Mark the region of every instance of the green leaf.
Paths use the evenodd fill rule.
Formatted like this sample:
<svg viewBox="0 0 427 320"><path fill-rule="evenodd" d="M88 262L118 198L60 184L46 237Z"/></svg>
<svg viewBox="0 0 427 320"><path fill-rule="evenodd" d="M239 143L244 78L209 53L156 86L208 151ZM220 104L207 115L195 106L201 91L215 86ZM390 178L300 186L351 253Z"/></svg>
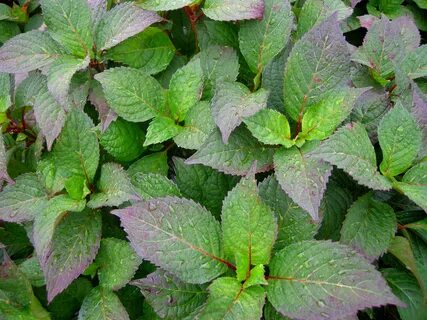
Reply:
<svg viewBox="0 0 427 320"><path fill-rule="evenodd" d="M278 145L276 144L283 145L289 148L293 145L293 141L291 139L291 135L289 123L286 117L278 111L270 109L264 109L259 111L254 115L243 120L247 127L251 132L253 136L257 138L261 142L267 144Z"/></svg>
<svg viewBox="0 0 427 320"><path fill-rule="evenodd" d="M395 68L395 64L400 64L406 53L418 47L420 40L418 30L410 18L404 16L391 21L383 15L380 19L375 20L364 39L363 46L359 47L352 55L352 60L370 67L379 77L386 79L394 73ZM408 38L413 36L416 38L408 43L405 34L405 30L408 34Z"/></svg>
<svg viewBox="0 0 427 320"><path fill-rule="evenodd" d="M165 117L161 116L162 117L157 117L151 121L149 126L147 130L147 134L146 139L143 146L147 146L163 142L173 138L181 132L182 128L181 126L177 125L175 121L169 117Z"/></svg>
<svg viewBox="0 0 427 320"><path fill-rule="evenodd" d="M253 19L261 19L263 15L264 9L264 2L259 0L249 0L244 2L237 0L206 0L203 9L204 14L213 20L228 21L240 20Z"/></svg>
<svg viewBox="0 0 427 320"><path fill-rule="evenodd" d="M128 121L135 122L143 122L151 119L158 115L163 113L165 109L166 101L164 90L156 80L142 71L130 68L121 67L119 68L113 68L96 75L95 79L101 82L107 101L112 109L121 117Z"/></svg>
<svg viewBox="0 0 427 320"><path fill-rule="evenodd" d="M268 92L263 89L258 90L257 92L251 93L247 87L240 83L223 82L217 85L216 91L212 101L212 113L216 124L221 131L224 143L227 143L232 132L242 123L244 119L253 115L260 110L265 108L267 104Z"/></svg>
<svg viewBox="0 0 427 320"><path fill-rule="evenodd" d="M97 256L95 262L98 267L98 275L100 286L105 289L117 290L126 285L132 278L141 262L141 259L136 254L128 242L113 238L107 238L101 240L100 248Z"/></svg>
<svg viewBox="0 0 427 320"><path fill-rule="evenodd" d="M327 96L311 106L304 115L302 119L302 137L307 140L323 140L330 136L335 130L350 114L358 97L366 90L364 89L354 89L348 88L348 89L330 93Z"/></svg>
<svg viewBox="0 0 427 320"><path fill-rule="evenodd" d="M21 108L27 106L34 106L34 103L39 92L45 87L46 83L46 78L39 73L34 72L36 73L32 73L18 85L15 91L15 102L14 104L16 108Z"/></svg>
<svg viewBox="0 0 427 320"><path fill-rule="evenodd" d="M160 174L152 173L142 173L137 172L132 178L132 182L137 192L142 199L146 200L164 197L171 196L180 196L181 194L178 188L174 182L170 180L165 176Z"/></svg>
<svg viewBox="0 0 427 320"><path fill-rule="evenodd" d="M238 277L239 281L245 280L249 274L252 265L267 265L270 260L272 249L276 239L277 233L277 223L273 213L267 204L263 203L258 193L258 189L254 174L250 173L248 177L242 179L228 194L223 203L221 219L223 232L224 250L226 256L232 260L234 259L239 270L241 264L248 267L243 273L243 277Z"/></svg>
<svg viewBox="0 0 427 320"><path fill-rule="evenodd" d="M200 99L203 91L203 72L200 63L200 59L194 59L183 67L177 70L170 80L168 96L169 108L175 120L182 121L185 119L188 112Z"/></svg>
<svg viewBox="0 0 427 320"><path fill-rule="evenodd" d="M144 10L129 2L125 2L115 6L103 16L98 26L96 33L96 49L100 52L111 48L117 45L123 41L141 32L154 23L161 21L162 18L154 12Z"/></svg>
<svg viewBox="0 0 427 320"><path fill-rule="evenodd" d="M21 222L30 221L45 207L47 200L47 193L36 174L32 173L28 173L17 177L15 184L10 184L6 186L0 194L0 220L12 222Z"/></svg>
<svg viewBox="0 0 427 320"><path fill-rule="evenodd" d="M427 45L422 45L406 55L401 64L401 66L406 75L408 75L411 79L415 79L427 76L427 57L426 59L427 51Z"/></svg>
<svg viewBox="0 0 427 320"><path fill-rule="evenodd" d="M405 225L405 227L410 229L412 230L425 241L427 242L427 218L411 223Z"/></svg>
<svg viewBox="0 0 427 320"><path fill-rule="evenodd" d="M199 40L199 47L203 50L207 49L210 46L215 46L215 45L234 48L238 50L238 30L237 26L229 22L225 22L213 21L209 19L204 19L197 24Z"/></svg>
<svg viewBox="0 0 427 320"><path fill-rule="evenodd" d="M179 9L190 5L195 2L197 2L197 0L143 0L142 3L138 4L141 7L148 10L157 11L167 11Z"/></svg>
<svg viewBox="0 0 427 320"><path fill-rule="evenodd" d="M265 293L262 287L258 285L247 288L244 288L240 282L234 278L226 277L215 280L209 287L209 297L205 307L199 317L200 320L215 319L222 319L226 320L239 319L257 320L261 318L262 314L262 310L265 300Z"/></svg>
<svg viewBox="0 0 427 320"><path fill-rule="evenodd" d="M12 105L11 94L11 78L9 74L5 73L0 73L0 112L6 112L8 108Z"/></svg>
<svg viewBox="0 0 427 320"><path fill-rule="evenodd" d="M349 209L343 224L341 231L341 242L350 246L371 260L375 259L384 253L390 244L396 232L397 226L396 216L392 207L385 203L375 200L371 192L357 199Z"/></svg>
<svg viewBox="0 0 427 320"><path fill-rule="evenodd" d="M283 190L274 175L270 175L259 184L259 194L261 198L273 211L275 213L278 225L278 230L277 239L274 246L275 251L280 250L293 243L305 240L312 240L316 232L317 224L313 223L308 213L293 202Z"/></svg>
<svg viewBox="0 0 427 320"><path fill-rule="evenodd" d="M167 163L168 159L166 152L158 152L143 157L135 162L129 167L127 171L129 176L132 177L139 172L143 174L146 173L153 173L162 175L167 176L169 168Z"/></svg>
<svg viewBox="0 0 427 320"><path fill-rule="evenodd" d="M63 49L52 39L48 33L35 30L17 35L5 43L0 49L0 72L14 73L27 72L50 65L54 61L64 55Z"/></svg>
<svg viewBox="0 0 427 320"><path fill-rule="evenodd" d="M95 257L98 250L101 236L101 214L88 210L77 213L73 213L64 218L57 227L51 242L50 254L43 269L47 284L47 298L49 302L59 293L63 291L66 287L86 269Z"/></svg>
<svg viewBox="0 0 427 320"><path fill-rule="evenodd" d="M0 133L0 183L2 183L2 181L6 181L8 184L12 184L14 182L10 176L9 176L7 168L8 162L5 146L3 136L4 135Z"/></svg>
<svg viewBox="0 0 427 320"><path fill-rule="evenodd" d="M256 20L243 22L240 27L239 36L239 43L240 49L248 64L252 72L256 74L262 72L264 68L275 56L279 54L288 42L293 26L293 14L289 0L265 0L265 7L262 20Z"/></svg>
<svg viewBox="0 0 427 320"><path fill-rule="evenodd" d="M215 124L212 115L211 110L210 103L206 101L200 101L188 110L188 112L185 117L185 123L181 131L178 135L173 138L175 142L179 147L189 149L199 149L203 144L215 128Z"/></svg>
<svg viewBox="0 0 427 320"><path fill-rule="evenodd" d="M236 184L239 178L237 177L230 176L206 166L200 165L186 165L183 159L175 157L173 159L176 177L176 183L183 196L201 204L204 206L218 218L220 215L223 201L227 194Z"/></svg>
<svg viewBox="0 0 427 320"><path fill-rule="evenodd" d="M49 30L49 34L57 41L60 43L74 55L83 58L91 53L93 42L93 37L91 23L91 13L87 1L83 0L72 0L68 1L52 0L42 0L41 4L43 13L44 21Z"/></svg>
<svg viewBox="0 0 427 320"><path fill-rule="evenodd" d="M168 66L175 54L175 47L165 32L158 28L150 27L142 32L128 39L108 50L105 56L107 59L126 64L131 67L140 69L148 74L156 74L164 70Z"/></svg>
<svg viewBox="0 0 427 320"><path fill-rule="evenodd" d="M30 282L32 286L37 287L41 287L45 286L45 281L43 273L37 258L38 257L34 256L27 259L19 265L19 269L26 277Z"/></svg>
<svg viewBox="0 0 427 320"><path fill-rule="evenodd" d="M310 153L315 157L325 160L350 174L357 181L361 184L376 190L389 190L391 186L390 182L377 171L376 157L374 149L370 141L367 133L363 125L356 123L349 123L349 124L337 130L335 134L325 141L317 148Z"/></svg>
<svg viewBox="0 0 427 320"><path fill-rule="evenodd" d="M378 137L383 155L383 159L380 166L380 169L383 174L388 177L393 177L406 171L411 166L417 155L421 145L421 131L412 115L399 103L398 103L385 115L380 123L378 130Z"/></svg>
<svg viewBox="0 0 427 320"><path fill-rule="evenodd" d="M145 134L139 124L126 121L121 118L119 118L111 123L105 131L105 132L100 135L99 141L102 147L117 160L124 162L132 161L139 157L143 152L145 148L143 146L145 139Z"/></svg>
<svg viewBox="0 0 427 320"><path fill-rule="evenodd" d="M0 35L0 43L4 43L8 41L10 39L20 34L21 32L20 28L19 27L16 23L8 21L0 21L0 28L2 29L2 33Z"/></svg>
<svg viewBox="0 0 427 320"><path fill-rule="evenodd" d="M249 131L242 127L240 127L233 132L229 139L228 144L224 144L219 130L214 130L205 142L195 154L185 161L188 164L202 164L228 174L245 176L254 162L257 161L257 172L267 171L271 167L272 163L273 149L267 147L256 141L251 135Z"/></svg>
<svg viewBox="0 0 427 320"><path fill-rule="evenodd" d="M92 195L90 200L87 205L91 208L96 208L110 206L118 206L130 200L138 200L140 199L136 191L132 185L127 173L121 166L115 163L107 163L102 165L101 170L101 174L97 185L99 192Z"/></svg>
<svg viewBox="0 0 427 320"><path fill-rule="evenodd" d="M319 315L329 319L340 319L348 315L352 315L361 309L388 304L400 304L399 300L394 296L379 272L364 259L346 246L327 241L304 241L289 246L277 253L270 265L269 285L266 287L268 299L276 309L286 316L308 320L319 319Z"/></svg>
<svg viewBox="0 0 427 320"><path fill-rule="evenodd" d="M299 39L302 36L312 28L316 25L320 23L330 16L336 12L339 21L345 20L347 18L352 14L353 10L349 7L344 4L343 1L337 0L309 0L304 2L304 4L301 9L299 16L296 34Z"/></svg>
<svg viewBox="0 0 427 320"><path fill-rule="evenodd" d="M349 119L354 122L358 122L363 125L366 129L370 138L373 142L377 142L377 132L378 126L381 120L386 113L389 109L390 105L390 99L387 93L381 90L368 90L362 94L356 102L353 109Z"/></svg>
<svg viewBox="0 0 427 320"><path fill-rule="evenodd" d="M98 166L99 156L99 147L97 138L93 128L93 124L90 118L83 112L75 109L69 113L64 128L53 149L54 160L58 171L61 176L65 178L72 176L83 176L88 182L92 182Z"/></svg>
<svg viewBox="0 0 427 320"><path fill-rule="evenodd" d="M56 101L66 108L68 107L70 97L69 96L70 87L72 78L76 72L86 69L89 65L90 60L88 55L86 58L82 59L67 55L60 58L54 61L50 67L47 78L47 83L50 93L55 97Z"/></svg>
<svg viewBox="0 0 427 320"><path fill-rule="evenodd" d="M415 278L407 272L400 270L389 268L381 270L393 292L400 300L406 304L406 307L398 307L399 314L403 320L422 320L427 311L427 305L423 298L422 292Z"/></svg>
<svg viewBox="0 0 427 320"><path fill-rule="evenodd" d="M72 176L65 180L64 185L67 192L70 196L72 198L76 200L80 200L85 198L90 192L86 184L86 180L85 177L79 176Z"/></svg>
<svg viewBox="0 0 427 320"><path fill-rule="evenodd" d="M126 310L119 299L115 293L107 289L104 289L100 287L96 287L88 294L84 300L78 315L78 320L107 320L111 319L118 320L129 320L129 316Z"/></svg>
<svg viewBox="0 0 427 320"><path fill-rule="evenodd" d="M41 268L46 272L46 264L49 257L53 238L56 228L59 224L69 212L80 212L85 208L86 202L85 200L75 200L66 195L59 195L49 200L49 201L43 209L38 214L35 218L32 233L34 246Z"/></svg>
<svg viewBox="0 0 427 320"><path fill-rule="evenodd" d="M165 272L158 268L154 273L149 274L146 278L132 281L131 284L136 286L140 289L146 300L153 308L158 315L163 319L183 319L190 315L205 303L208 293L206 289L206 285L189 284L182 281L178 278Z"/></svg>
<svg viewBox="0 0 427 320"><path fill-rule="evenodd" d="M353 202L353 197L351 192L346 188L337 183L332 180L329 182L320 207L320 212L322 216L322 221L316 237L318 239L330 239L334 241L339 241L341 228L348 210Z"/></svg>
<svg viewBox="0 0 427 320"><path fill-rule="evenodd" d="M342 87L345 85L350 75L350 55L347 43L340 29L336 13L315 27L304 35L294 46L287 61L284 79L284 94L285 110L293 120L299 119L310 105L320 100L321 95L331 90Z"/></svg>
<svg viewBox="0 0 427 320"><path fill-rule="evenodd" d="M276 151L274 158L274 164L277 179L282 188L291 198L298 205L309 213L313 220L319 220L319 209L323 194L325 192L328 179L331 173L332 168L329 164L310 156L309 152L318 148L318 142L306 143L301 149L294 147L288 149L282 148Z"/></svg>
<svg viewBox="0 0 427 320"><path fill-rule="evenodd" d="M201 206L190 200L167 197L169 198L156 199L138 203L128 208L112 211L113 214L119 216L123 227L127 233L133 247L141 257L155 264L165 270L177 276L185 282L200 284L210 281L225 272L226 268L222 258L223 254L222 243L219 224L211 214Z"/></svg>
<svg viewBox="0 0 427 320"><path fill-rule="evenodd" d="M37 163L37 173L39 176L40 181L44 184L50 196L57 193L64 189L65 185L65 179L59 173L56 167L53 155L52 153L49 153Z"/></svg>
<svg viewBox="0 0 427 320"><path fill-rule="evenodd" d="M33 89L39 89L38 93L34 91L35 97L34 104L34 114L38 125L42 133L45 137L48 151L52 148L53 143L60 134L66 120L66 115L64 107L60 105L49 91L46 77L40 76L39 80L40 84ZM31 97L29 101L33 101Z"/></svg>
<svg viewBox="0 0 427 320"><path fill-rule="evenodd" d="M283 112L284 108L284 98L283 93L284 77L285 65L291 49L291 45L288 44L284 50L273 58L265 67L262 74L262 87L266 89L270 92L268 100L268 107L279 111Z"/></svg>
<svg viewBox="0 0 427 320"><path fill-rule="evenodd" d="M239 68L240 68L238 55L234 49L229 47L223 47L214 45L216 46L210 46L204 50L201 51L200 56L201 66L204 74L205 84L204 97L210 99L214 94L217 83L220 83L224 81L228 81L232 82L236 81L239 73Z"/></svg>
<svg viewBox="0 0 427 320"><path fill-rule="evenodd" d="M410 233L408 233L405 235L408 239L415 260L415 264L417 269L417 273L415 275L424 294L426 297L427 289L427 271L425 267L427 260L427 245L422 239L417 236Z"/></svg>

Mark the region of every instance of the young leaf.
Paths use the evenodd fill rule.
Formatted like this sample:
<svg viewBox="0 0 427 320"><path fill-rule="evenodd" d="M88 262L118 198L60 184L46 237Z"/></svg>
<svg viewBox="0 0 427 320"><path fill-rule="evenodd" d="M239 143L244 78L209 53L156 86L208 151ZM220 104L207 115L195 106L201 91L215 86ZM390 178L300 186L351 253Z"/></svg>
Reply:
<svg viewBox="0 0 427 320"><path fill-rule="evenodd" d="M9 74L5 73L0 73L0 112L6 112L8 108L12 105L11 94L11 78Z"/></svg>
<svg viewBox="0 0 427 320"><path fill-rule="evenodd" d="M427 45L422 45L406 55L401 64L401 66L406 75L410 77L411 79L415 79L427 76Z"/></svg>
<svg viewBox="0 0 427 320"><path fill-rule="evenodd" d="M64 52L60 45L53 40L48 33L35 30L18 35L7 42L0 48L0 72L14 73L27 72L50 65L54 61L64 55Z"/></svg>
<svg viewBox="0 0 427 320"><path fill-rule="evenodd" d="M49 303L59 293L63 291L70 283L82 273L95 257L99 247L101 235L101 218L100 214L89 210L85 210L79 213L73 213L69 215L58 225L51 242L49 249L50 253L47 259L44 269L44 274L46 279L48 296L47 296Z"/></svg>
<svg viewBox="0 0 427 320"><path fill-rule="evenodd" d="M86 296L84 300L78 315L78 320L107 320L111 319L118 320L129 320L129 316L125 308L115 293L107 289L104 289L100 287L96 287Z"/></svg>
<svg viewBox="0 0 427 320"><path fill-rule="evenodd" d="M117 290L126 285L130 281L141 262L141 259L136 254L128 242L113 238L106 238L101 240L100 248L97 256L95 262L98 267L98 275L100 286L105 289Z"/></svg>
<svg viewBox="0 0 427 320"><path fill-rule="evenodd" d="M381 18L375 21L365 37L363 45L357 49L352 56L353 60L369 67L375 71L379 76L385 79L393 74L395 69L394 65L400 63L409 50L418 47L420 40L419 32L410 18L406 17L400 17L392 21L383 15ZM408 32L408 36L410 35L417 34L414 40L409 44L405 42L404 31L403 25L412 26Z"/></svg>
<svg viewBox="0 0 427 320"><path fill-rule="evenodd" d="M174 56L175 52L175 47L165 32L159 28L149 27L142 32L128 39L108 50L105 56L107 59L126 64L131 67L140 69L148 74L156 74L166 69Z"/></svg>
<svg viewBox="0 0 427 320"><path fill-rule="evenodd" d="M277 239L274 246L275 251L280 250L293 243L305 240L312 240L316 232L317 224L313 223L308 213L293 202L282 189L274 175L270 175L259 184L259 194L262 200L272 209L276 216L278 227Z"/></svg>
<svg viewBox="0 0 427 320"><path fill-rule="evenodd" d="M350 114L355 102L359 96L363 93L364 89L352 89L343 89L338 92L332 92L318 102L312 105L303 116L302 121L302 136L307 140L323 140L330 136L335 130Z"/></svg>
<svg viewBox="0 0 427 320"><path fill-rule="evenodd" d="M55 140L59 135L65 123L66 119L65 109L59 104L49 91L46 77L40 75L40 91L36 93L34 104L34 112L37 123L40 128L42 133L45 137L48 151L49 149L50 151Z"/></svg>
<svg viewBox="0 0 427 320"><path fill-rule="evenodd" d="M383 155L383 159L380 168L381 172L386 176L393 177L406 171L415 159L421 146L421 131L417 125L415 120L407 110L399 103L386 114L380 123L378 130L378 137Z"/></svg>
<svg viewBox="0 0 427 320"><path fill-rule="evenodd" d="M422 138L421 147L418 157L422 158L427 155L427 96L424 95L418 87L414 83L412 98L413 96L413 105L412 114L416 121L422 132Z"/></svg>
<svg viewBox="0 0 427 320"><path fill-rule="evenodd" d="M389 190L391 186L390 182L377 171L376 158L375 152L367 133L363 126L358 123L351 123L335 131L337 132L325 141L317 148L311 152L312 156L325 160L350 174L355 179L361 184L376 190Z"/></svg>
<svg viewBox="0 0 427 320"><path fill-rule="evenodd" d="M331 173L332 167L327 163L312 157L308 153L314 149L318 148L318 143L315 142L304 145L301 149L294 147L290 149L281 148L274 154L274 163L276 176L282 188L291 198L298 205L309 213L313 220L319 220L319 209L323 194L326 189L326 184Z"/></svg>
<svg viewBox="0 0 427 320"><path fill-rule="evenodd" d="M242 285L237 279L229 277L224 277L214 281L209 287L209 297L205 307L199 317L200 320L217 319L225 319L229 320L234 319L238 319L257 320L261 318L262 314L262 309L265 302L265 294L264 290L261 286L257 285L246 288L242 287Z"/></svg>
<svg viewBox="0 0 427 320"><path fill-rule="evenodd" d="M178 278L165 272L158 268L156 271L148 275L146 278L132 281L131 284L134 285L140 289L146 300L153 308L159 317L163 319L183 319L191 314L206 302L208 294L206 285L189 284L182 281Z"/></svg>
<svg viewBox="0 0 427 320"><path fill-rule="evenodd" d="M427 305L424 300L421 289L416 280L411 274L402 270L389 268L381 270L389 285L393 292L400 300L406 304L406 307L398 307L399 314L403 320L422 320L427 311Z"/></svg>
<svg viewBox="0 0 427 320"><path fill-rule="evenodd" d="M352 247L358 252L364 255L370 260L377 258L385 252L392 240L395 234L397 227L397 223L395 214L393 208L387 204L374 199L372 193L369 193L356 200L349 209L341 230L341 239L339 241Z"/></svg>
<svg viewBox="0 0 427 320"><path fill-rule="evenodd" d="M224 143L227 144L229 138L232 132L241 124L244 119L253 115L260 110L265 108L267 104L268 94L267 90L261 89L254 93L251 93L248 88L242 84L237 82L233 83L225 82L219 83L212 101L212 113L216 124L221 131Z"/></svg>
<svg viewBox="0 0 427 320"><path fill-rule="evenodd" d="M182 129L182 127L176 124L174 120L168 117L157 117L151 121L149 126L147 130L147 134L146 139L143 146L148 146L154 144L160 143L168 140L174 137L180 133Z"/></svg>
<svg viewBox="0 0 427 320"><path fill-rule="evenodd" d="M398 188L403 191L404 194L413 201L425 211L427 212L427 160L418 164L407 171L402 180L402 182L397 184Z"/></svg>
<svg viewBox="0 0 427 320"><path fill-rule="evenodd" d="M289 40L293 25L293 14L289 0L265 0L265 8L262 20L247 21L241 24L239 34L239 43L240 49L248 64L252 72L256 74L261 73L266 65L278 54L281 52Z"/></svg>
<svg viewBox="0 0 427 320"><path fill-rule="evenodd" d="M151 119L164 112L166 101L164 90L156 80L150 76L139 70L130 68L121 67L110 69L98 74L94 77L102 84L107 101L112 109L121 117L128 121L135 122L143 122Z"/></svg>
<svg viewBox="0 0 427 320"><path fill-rule="evenodd" d="M132 3L128 2L129 3L122 3L117 5L104 15L99 23L96 33L96 48L99 52L106 50L115 46L121 42L141 32L154 23L161 21L163 19L154 12L144 10L136 6Z"/></svg>
<svg viewBox="0 0 427 320"><path fill-rule="evenodd" d="M145 135L139 124L126 121L121 118L119 118L113 122L112 122L106 131L100 135L99 140L102 147L117 160L123 162L127 162L132 161L139 157L143 152L145 148L143 146L145 139Z"/></svg>
<svg viewBox="0 0 427 320"><path fill-rule="evenodd" d="M201 66L204 74L205 82L204 97L210 99L214 94L217 84L223 81L227 81L232 82L236 81L239 73L239 59L237 53L233 48L214 45L207 48L201 51L200 56Z"/></svg>
<svg viewBox="0 0 427 320"><path fill-rule="evenodd" d="M331 15L336 12L339 21L345 20L347 18L352 14L353 10L349 7L344 4L343 1L337 0L309 0L304 2L304 4L301 9L299 16L296 34L299 39L302 36L307 32L314 26L322 22Z"/></svg>
<svg viewBox="0 0 427 320"><path fill-rule="evenodd" d="M173 159L176 177L176 183L184 197L191 199L203 205L216 216L220 216L223 201L229 191L235 186L238 181L238 177L229 176L221 172L219 172L209 167L201 165L189 165L185 164L184 160L180 158L174 157Z"/></svg>
<svg viewBox="0 0 427 320"><path fill-rule="evenodd" d="M339 87L344 86L348 79L350 74L350 55L347 43L340 29L336 14L333 15L320 24L315 27L304 35L295 45L292 50L288 59L285 71L284 84L285 109L292 119L296 120L303 115L307 108L313 103L318 101L321 95Z"/></svg>
<svg viewBox="0 0 427 320"><path fill-rule="evenodd" d="M203 89L203 72L200 63L200 59L194 59L174 73L170 81L169 87L168 98L169 108L175 120L182 121L186 118L186 115L190 109L192 107L200 100Z"/></svg>
<svg viewBox="0 0 427 320"><path fill-rule="evenodd" d="M167 11L179 9L190 5L195 2L197 2L197 0L146 0L139 4L137 4L141 7L148 10L157 11Z"/></svg>
<svg viewBox="0 0 427 320"><path fill-rule="evenodd" d="M91 53L93 42L93 38L91 22L91 14L87 0L71 0L67 1L55 0L42 0L41 2L43 13L44 21L49 30L49 34L57 41L70 51L70 54L83 58Z"/></svg>
<svg viewBox="0 0 427 320"><path fill-rule="evenodd" d="M327 241L305 241L293 244L280 251L272 260L270 267L269 284L266 288L268 298L272 305L285 316L309 320L319 319L319 315L332 320L341 319L347 315L351 315L364 308L389 304L400 304L399 300L394 296L379 272L364 259L346 246Z"/></svg>
<svg viewBox="0 0 427 320"><path fill-rule="evenodd" d="M177 276L184 281L191 283L205 283L217 277L226 271L226 263L222 258L222 240L220 234L220 225L207 210L190 200L169 197L138 203L124 209L111 211L118 216L134 248L141 257L159 266L163 269Z"/></svg>
<svg viewBox="0 0 427 320"><path fill-rule="evenodd" d="M223 203L221 219L222 224L224 247L224 251L227 257L236 260L238 270L242 263L250 268L243 270L243 277L237 279L241 281L246 279L250 271L251 266L260 264L267 265L270 259L272 250L277 234L277 223L273 213L267 204L263 203L258 193L258 189L255 177L251 172L248 177L242 179L228 194Z"/></svg>
<svg viewBox="0 0 427 320"><path fill-rule="evenodd" d="M54 160L61 177L68 178L75 175L84 177L88 182L92 182L98 167L99 157L99 149L98 140L93 129L93 124L90 118L84 113L78 110L74 110L69 113L63 130L53 149Z"/></svg>
<svg viewBox="0 0 427 320"><path fill-rule="evenodd" d="M105 163L101 168L101 174L97 184L99 192L92 195L90 200L87 205L91 208L96 208L108 206L118 206L129 200L138 200L140 199L131 183L130 179L127 174L121 166L115 163Z"/></svg>
<svg viewBox="0 0 427 320"><path fill-rule="evenodd" d="M174 137L174 141L179 147L189 149L198 149L201 147L208 137L216 127L212 116L211 109L209 102L205 101L200 101L193 106L188 112L185 117L185 123L179 134Z"/></svg>
<svg viewBox="0 0 427 320"><path fill-rule="evenodd" d="M165 197L170 196L180 196L181 194L176 184L165 176L160 174L152 173L143 173L137 172L132 178L132 182L137 192L142 199L147 200Z"/></svg>
<svg viewBox="0 0 427 320"><path fill-rule="evenodd" d="M47 193L36 174L32 173L28 173L17 177L15 183L7 185L0 194L0 220L19 223L33 220L34 217L43 209L47 202Z"/></svg>
<svg viewBox="0 0 427 320"><path fill-rule="evenodd" d="M90 60L88 55L85 59L82 59L67 55L60 58L53 62L48 72L47 80L47 84L50 92L55 98L58 103L65 107L68 107L69 94L70 86L72 78L76 72L82 70L86 69L89 65Z"/></svg>
<svg viewBox="0 0 427 320"><path fill-rule="evenodd" d="M272 164L273 149L267 147L257 142L251 135L249 131L242 127L240 127L231 135L227 145L223 143L219 130L214 130L205 142L195 154L186 160L186 164L202 164L213 168L225 173L235 175L246 175L255 161L257 162L257 172L267 171Z"/></svg>
<svg viewBox="0 0 427 320"><path fill-rule="evenodd" d="M270 109L263 109L258 112L254 115L243 120L247 127L251 132L253 136L257 138L261 142L266 144L279 145L283 145L287 147L291 147L293 145L293 141L291 139L291 135L289 123L287 119L284 115L277 111Z"/></svg>
<svg viewBox="0 0 427 320"><path fill-rule="evenodd" d="M7 168L7 163L8 161L4 142L3 135L4 134L0 133L0 184L2 184L4 180L5 181L9 184L13 184L14 182L10 176L9 176ZM1 208L0 211L1 213Z"/></svg>
<svg viewBox="0 0 427 320"><path fill-rule="evenodd" d="M67 195L59 195L49 200L45 206L34 219L33 236L34 247L41 267L44 271L46 268L46 263L49 257L52 239L54 235L56 227L68 212L81 212L85 207L86 201L80 200L78 201L71 198Z"/></svg>
<svg viewBox="0 0 427 320"><path fill-rule="evenodd" d="M203 12L210 18L214 20L227 21L241 20L252 19L262 19L264 12L264 1L260 0L249 0L244 2L237 0L207 0L204 5Z"/></svg>

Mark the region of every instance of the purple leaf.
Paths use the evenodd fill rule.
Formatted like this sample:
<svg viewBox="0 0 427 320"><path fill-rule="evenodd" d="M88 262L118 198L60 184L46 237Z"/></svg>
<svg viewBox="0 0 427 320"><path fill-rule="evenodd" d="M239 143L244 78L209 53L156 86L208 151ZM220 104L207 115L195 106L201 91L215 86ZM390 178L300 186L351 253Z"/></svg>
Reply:
<svg viewBox="0 0 427 320"><path fill-rule="evenodd" d="M98 83L92 89L89 94L89 100L95 107L98 113L99 118L101 125L101 133L104 133L112 122L113 122L117 119L118 115L109 107L101 87Z"/></svg>
<svg viewBox="0 0 427 320"><path fill-rule="evenodd" d="M262 19L264 12L264 0L247 0L243 1L239 0L207 0L204 5L203 10L206 15L210 18L214 20L226 21L230 21L252 19Z"/></svg>

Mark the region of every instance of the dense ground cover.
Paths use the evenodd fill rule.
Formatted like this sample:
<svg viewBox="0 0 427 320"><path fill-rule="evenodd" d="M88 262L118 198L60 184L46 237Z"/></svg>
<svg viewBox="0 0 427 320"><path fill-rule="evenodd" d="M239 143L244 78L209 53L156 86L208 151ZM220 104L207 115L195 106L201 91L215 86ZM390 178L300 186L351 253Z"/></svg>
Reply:
<svg viewBox="0 0 427 320"><path fill-rule="evenodd" d="M383 319L426 320L427 308L427 60L427 0L204 0L144 0L136 1L88 0L22 0L0 3L0 319L243 319L326 319Z"/></svg>

